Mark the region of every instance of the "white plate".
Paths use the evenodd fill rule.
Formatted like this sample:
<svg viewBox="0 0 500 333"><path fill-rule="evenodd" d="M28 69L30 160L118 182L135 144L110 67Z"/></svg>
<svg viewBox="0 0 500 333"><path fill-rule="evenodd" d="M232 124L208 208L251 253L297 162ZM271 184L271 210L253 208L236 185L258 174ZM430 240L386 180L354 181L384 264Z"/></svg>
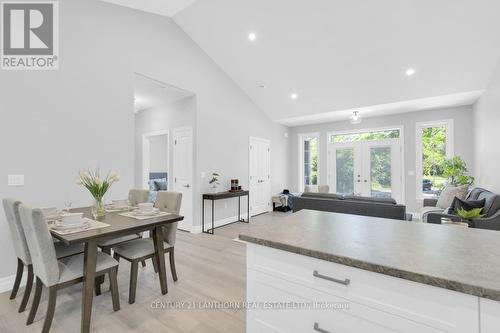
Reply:
<svg viewBox="0 0 500 333"><path fill-rule="evenodd" d="M65 230L72 229L89 227L91 223L85 220L82 220L82 223L67 225L62 224L60 221L58 221L54 223L52 228L56 230Z"/></svg>
<svg viewBox="0 0 500 333"><path fill-rule="evenodd" d="M149 212L145 212L140 210L135 210L131 212L132 215L141 216L152 216L156 215L161 211L157 208L153 208L153 210Z"/></svg>

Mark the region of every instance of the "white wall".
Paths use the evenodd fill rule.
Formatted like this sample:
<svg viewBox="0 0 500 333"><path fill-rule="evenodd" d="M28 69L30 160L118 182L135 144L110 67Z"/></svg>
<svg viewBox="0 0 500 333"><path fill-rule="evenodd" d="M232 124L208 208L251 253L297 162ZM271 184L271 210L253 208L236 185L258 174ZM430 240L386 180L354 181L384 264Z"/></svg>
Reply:
<svg viewBox="0 0 500 333"><path fill-rule="evenodd" d="M122 174L122 181L112 189L109 197L123 197L134 184L133 72L137 72L195 93L197 97L197 159L196 176L200 176L200 171L219 171L222 175L222 182L227 187L230 178L240 178L244 187L248 187L248 136L255 136L272 139L273 153L272 157L273 191L281 189L288 179L286 154L288 143L284 137L285 127L272 123L242 91L171 19L116 6L95 0L65 0L60 3L60 71L2 71L0 78L0 139L2 143L0 169L0 195L17 197L35 206L62 206L65 196L71 196L75 206L90 204L90 196L75 185L74 180L79 169L98 165L104 170L115 168ZM0 278L14 274L15 258L3 212L0 210L0 243L2 244ZM26 186L21 188L6 187L7 174L26 174ZM200 221L201 193L208 185L195 190L195 223ZM218 213L221 218L235 214L235 204L231 203L226 210Z"/></svg>
<svg viewBox="0 0 500 333"><path fill-rule="evenodd" d="M361 124L353 125L346 121L336 122L314 125L295 127L290 131L290 156L289 161L291 190L298 191L298 135L302 133L320 132L319 184L327 184L327 133L331 131L337 131L357 129L368 129L404 125L404 159L405 169L403 173L405 177L405 198L408 212L418 212L421 208L422 203L416 200L416 180L414 175L409 175L408 172L415 171L416 155L416 122L450 119L454 119L454 149L455 155L460 155L467 162L470 171L474 174L473 133L473 115L471 106L441 109L387 116L368 118L363 119Z"/></svg>
<svg viewBox="0 0 500 333"><path fill-rule="evenodd" d="M168 172L168 155L170 150L168 143L168 135L164 134L165 135L160 135L152 136L147 139L149 142L150 157L149 160L149 172Z"/></svg>
<svg viewBox="0 0 500 333"><path fill-rule="evenodd" d="M492 77L490 83L482 97L476 103L474 107L475 145L475 158L477 174L477 184L495 192L500 194L500 178L499 174L500 158L497 146L500 142L500 61Z"/></svg>

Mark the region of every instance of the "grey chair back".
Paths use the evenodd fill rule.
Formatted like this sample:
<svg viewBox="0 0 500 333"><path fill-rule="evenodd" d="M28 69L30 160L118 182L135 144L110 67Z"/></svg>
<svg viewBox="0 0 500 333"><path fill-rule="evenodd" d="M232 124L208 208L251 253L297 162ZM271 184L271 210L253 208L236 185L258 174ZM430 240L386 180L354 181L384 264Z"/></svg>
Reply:
<svg viewBox="0 0 500 333"><path fill-rule="evenodd" d="M26 265L31 265L31 258L30 254L26 240L23 227L20 219L19 212L20 201L11 198L3 199L3 205L8 224L11 237L15 250L17 257Z"/></svg>
<svg viewBox="0 0 500 333"><path fill-rule="evenodd" d="M161 209L159 210L179 215L182 201L182 193L176 192L163 191L159 191L156 198L155 207ZM176 234L178 223L176 222L167 225L163 227L164 235L164 240L169 244L174 247L176 239Z"/></svg>
<svg viewBox="0 0 500 333"><path fill-rule="evenodd" d="M45 217L40 209L34 209L25 205L20 205L19 209L19 213L31 257L34 273L48 288L58 283L60 273L59 266L53 241Z"/></svg>
<svg viewBox="0 0 500 333"><path fill-rule="evenodd" d="M139 189L132 189L129 191L129 195L128 199L130 203L130 205L135 206L136 206L140 203L144 203L148 202L149 194L149 190Z"/></svg>

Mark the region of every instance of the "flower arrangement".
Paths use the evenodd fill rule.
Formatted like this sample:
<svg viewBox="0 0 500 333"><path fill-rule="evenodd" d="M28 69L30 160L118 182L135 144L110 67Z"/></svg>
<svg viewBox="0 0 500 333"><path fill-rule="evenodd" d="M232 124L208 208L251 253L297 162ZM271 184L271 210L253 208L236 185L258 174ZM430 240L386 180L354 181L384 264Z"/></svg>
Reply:
<svg viewBox="0 0 500 333"><path fill-rule="evenodd" d="M105 178L101 178L99 168L94 171L88 170L79 172L79 176L76 181L77 184L86 188L91 194L95 200L95 203L98 217L101 217L105 215L105 209L103 204L103 200L104 196L107 192L113 183L117 182L121 179L118 173L113 171L108 173Z"/></svg>
<svg viewBox="0 0 500 333"><path fill-rule="evenodd" d="M212 173L212 177L209 181L209 184L212 185L212 190L213 192L217 192L217 188L220 183L219 180L220 175L218 173L214 172Z"/></svg>

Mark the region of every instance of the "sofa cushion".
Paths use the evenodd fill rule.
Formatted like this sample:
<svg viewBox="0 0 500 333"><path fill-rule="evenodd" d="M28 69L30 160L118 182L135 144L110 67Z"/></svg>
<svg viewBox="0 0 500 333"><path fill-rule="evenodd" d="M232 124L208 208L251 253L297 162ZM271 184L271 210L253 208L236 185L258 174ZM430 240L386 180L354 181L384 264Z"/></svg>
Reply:
<svg viewBox="0 0 500 333"><path fill-rule="evenodd" d="M493 193L487 190L480 188L476 188L471 191L467 197L467 200L480 200L485 199L485 204L483 210L483 214L485 214L485 217L489 217L493 215L500 210L500 196Z"/></svg>
<svg viewBox="0 0 500 333"><path fill-rule="evenodd" d="M468 186L467 185L461 186L457 186L459 187L449 185L444 188L439 197L436 207L438 207L442 209L446 209L450 207L451 206L454 199L456 197L463 200L466 197L467 193Z"/></svg>
<svg viewBox="0 0 500 333"><path fill-rule="evenodd" d="M343 197L347 200L351 200L367 202L373 202L389 204L397 204L396 200L392 198L385 198L369 197L359 196L350 195Z"/></svg>
<svg viewBox="0 0 500 333"><path fill-rule="evenodd" d="M327 193L309 192L305 192L301 195L304 197L322 198L327 199L343 199L343 196L338 194L332 193Z"/></svg>
<svg viewBox="0 0 500 333"><path fill-rule="evenodd" d="M460 209L465 209L463 210L469 211L473 209L482 208L484 208L486 200L484 198L481 200L462 200L456 197L455 197L450 208L448 212L448 214L454 214L456 215Z"/></svg>

